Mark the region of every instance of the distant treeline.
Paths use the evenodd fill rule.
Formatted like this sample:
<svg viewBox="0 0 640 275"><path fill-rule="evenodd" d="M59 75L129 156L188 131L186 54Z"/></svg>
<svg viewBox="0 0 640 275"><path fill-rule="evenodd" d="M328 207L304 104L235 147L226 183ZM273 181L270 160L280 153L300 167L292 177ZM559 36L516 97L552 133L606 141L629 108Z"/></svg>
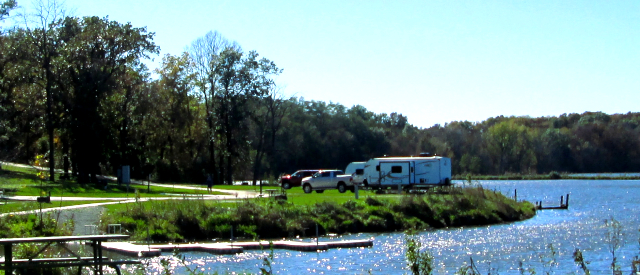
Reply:
<svg viewBox="0 0 640 275"><path fill-rule="evenodd" d="M142 61L160 51L153 41L153 34L144 29L98 17L63 17L54 9L36 15L38 26L17 26L0 32L0 160L31 163L38 154L48 159L50 168L60 168L83 183L95 181L95 174L114 174L119 166L130 165L133 177L146 178L150 173L156 180L202 182L210 174L217 185L241 179L266 179L305 168L345 168L348 163L385 155L416 155L422 152L430 152L453 158L453 174L485 174L571 172L635 172L640 170L639 115L635 113L612 115L601 113L564 114L559 117L495 117L479 123L463 121L422 129L408 124L406 117L398 113L376 114L359 105L348 108L339 104L285 97L274 81L281 69L254 51L245 51L237 44L212 31L193 42L181 56L164 56L154 79ZM15 1L6 1L1 7L0 20L16 6Z"/></svg>

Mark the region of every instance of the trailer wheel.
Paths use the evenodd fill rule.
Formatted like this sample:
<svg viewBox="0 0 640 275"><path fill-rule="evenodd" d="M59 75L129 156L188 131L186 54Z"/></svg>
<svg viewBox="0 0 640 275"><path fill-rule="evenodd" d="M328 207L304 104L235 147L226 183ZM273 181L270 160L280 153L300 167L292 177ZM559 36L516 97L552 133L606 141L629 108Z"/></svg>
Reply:
<svg viewBox="0 0 640 275"><path fill-rule="evenodd" d="M303 191L306 193L310 193L312 192L312 188L308 183L303 186Z"/></svg>
<svg viewBox="0 0 640 275"><path fill-rule="evenodd" d="M451 182L449 178L446 178L444 182L445 185L451 185Z"/></svg>
<svg viewBox="0 0 640 275"><path fill-rule="evenodd" d="M346 186L344 182L340 182L340 184L339 182L337 188L340 193L345 193L346 191Z"/></svg>
<svg viewBox="0 0 640 275"><path fill-rule="evenodd" d="M366 179L363 181L364 187L368 187L368 182Z"/></svg>

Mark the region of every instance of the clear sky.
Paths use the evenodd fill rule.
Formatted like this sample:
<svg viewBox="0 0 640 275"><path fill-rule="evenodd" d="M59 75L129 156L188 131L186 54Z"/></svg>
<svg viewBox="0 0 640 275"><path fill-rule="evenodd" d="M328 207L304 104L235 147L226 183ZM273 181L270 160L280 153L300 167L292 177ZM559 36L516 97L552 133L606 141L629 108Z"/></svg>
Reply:
<svg viewBox="0 0 640 275"><path fill-rule="evenodd" d="M259 0L202 1L130 0L67 0L66 5L78 16L94 15L147 28L157 34L154 40L164 54L179 55L194 40L213 30L238 43L246 50L255 50L285 70L277 80L287 95L312 100L337 102L348 107L359 104L376 113L402 112L415 126L424 127L458 120L481 121L494 116L555 116L565 113L581 113L587 111L600 111L612 113L640 112L640 0L599 1L546 0L524 1L409 1L395 0L323 1L301 0L297 1ZM18 5L28 8L31 2L18 0Z"/></svg>

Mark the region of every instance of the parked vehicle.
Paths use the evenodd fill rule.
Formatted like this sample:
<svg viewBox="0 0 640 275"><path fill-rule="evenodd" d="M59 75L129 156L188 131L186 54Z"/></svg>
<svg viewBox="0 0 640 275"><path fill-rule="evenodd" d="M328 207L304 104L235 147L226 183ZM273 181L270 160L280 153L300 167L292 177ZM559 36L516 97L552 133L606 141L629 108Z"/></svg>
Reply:
<svg viewBox="0 0 640 275"><path fill-rule="evenodd" d="M289 189L295 186L301 186L302 179L306 177L309 177L321 170L315 169L309 169L307 170L299 170L294 173L290 175L286 175L282 176L279 180L280 185L285 189Z"/></svg>
<svg viewBox="0 0 640 275"><path fill-rule="evenodd" d="M363 183L364 177L364 172L365 162L352 162L347 166L345 170L345 174L350 175L353 177L353 184L357 184L360 185Z"/></svg>
<svg viewBox="0 0 640 275"><path fill-rule="evenodd" d="M321 193L328 189L338 189L339 193L343 193L347 190L353 190L352 176L348 175L344 175L343 171L339 170L321 170L313 175L312 177L307 177L302 180L302 187L305 193L311 193L314 189L317 193Z"/></svg>
<svg viewBox="0 0 640 275"><path fill-rule="evenodd" d="M363 185L375 188L382 188L399 186L405 188L410 188L416 185L447 185L451 184L451 159L446 157L436 156L432 156L426 157L421 156L417 157L389 157L375 158L370 160L365 163Z"/></svg>

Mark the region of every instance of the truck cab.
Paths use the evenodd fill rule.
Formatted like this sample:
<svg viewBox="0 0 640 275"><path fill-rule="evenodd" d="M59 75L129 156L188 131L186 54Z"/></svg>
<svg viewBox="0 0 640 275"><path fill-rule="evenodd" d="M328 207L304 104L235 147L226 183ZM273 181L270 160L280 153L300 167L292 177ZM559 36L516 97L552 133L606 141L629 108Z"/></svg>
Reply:
<svg viewBox="0 0 640 275"><path fill-rule="evenodd" d="M314 174L313 176L302 179L302 187L305 193L311 193L314 189L317 193L321 193L328 189L338 189L339 193L344 193L345 191L353 188L352 177L349 175L344 175L344 172L341 170L321 170Z"/></svg>

